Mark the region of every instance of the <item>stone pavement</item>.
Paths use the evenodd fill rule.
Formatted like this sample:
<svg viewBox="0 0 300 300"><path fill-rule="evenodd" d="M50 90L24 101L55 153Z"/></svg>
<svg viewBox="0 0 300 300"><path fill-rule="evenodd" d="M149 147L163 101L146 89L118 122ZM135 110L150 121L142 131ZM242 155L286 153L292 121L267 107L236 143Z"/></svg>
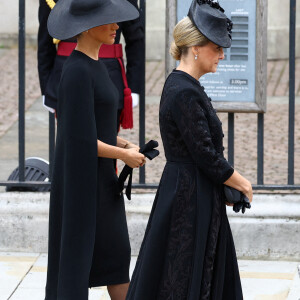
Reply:
<svg viewBox="0 0 300 300"><path fill-rule="evenodd" d="M18 119L18 53L17 49L1 49L0 54L0 130L0 136L4 134ZM26 95L26 108L27 110L40 95L39 81L38 76L37 67L36 50L29 48L26 51L26 76L25 81L26 85L25 89Z"/></svg>
<svg viewBox="0 0 300 300"><path fill-rule="evenodd" d="M239 265L242 282L244 296L244 300L300 300L300 282L296 262L276 261L258 261L240 260ZM46 278L47 260L47 255L42 253L0 253L0 300L40 300L44 299L44 290ZM105 287L90 289L89 300L102 300L109 299L107 291ZM132 257L130 272L132 273L136 261L136 257Z"/></svg>

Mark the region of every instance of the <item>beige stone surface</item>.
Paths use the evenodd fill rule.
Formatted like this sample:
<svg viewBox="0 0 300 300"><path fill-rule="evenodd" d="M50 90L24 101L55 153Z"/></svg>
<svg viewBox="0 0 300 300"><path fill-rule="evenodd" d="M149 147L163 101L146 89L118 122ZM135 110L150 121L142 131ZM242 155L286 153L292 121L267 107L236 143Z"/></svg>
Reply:
<svg viewBox="0 0 300 300"><path fill-rule="evenodd" d="M18 119L18 70L18 49L7 49L0 52L0 70L1 68L0 77L0 138ZM37 67L36 50L32 48L28 48L26 51L26 70L25 85L26 108L30 107L32 104L40 95Z"/></svg>
<svg viewBox="0 0 300 300"><path fill-rule="evenodd" d="M0 275L1 279L0 284L0 300L39 300L44 298L45 292L47 261L47 255L39 253L0 253ZM299 295L293 294L293 278L296 277L297 262L294 262L239 260L239 264L243 293L245 300L298 300ZM98 287L89 290L89 300L106 300L110 299L108 295L106 287ZM136 261L136 257L132 256L130 270L130 274L132 274ZM8 270L13 270L19 275L15 275ZM20 278L19 274L22 274Z"/></svg>

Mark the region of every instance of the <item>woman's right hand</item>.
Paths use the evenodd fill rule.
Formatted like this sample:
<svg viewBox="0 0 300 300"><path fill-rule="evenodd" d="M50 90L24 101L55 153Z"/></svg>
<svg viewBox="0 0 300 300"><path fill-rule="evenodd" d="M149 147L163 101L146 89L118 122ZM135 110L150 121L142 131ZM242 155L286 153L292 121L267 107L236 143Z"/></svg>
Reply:
<svg viewBox="0 0 300 300"><path fill-rule="evenodd" d="M144 155L140 153L138 148L129 148L131 149L126 149L126 151L124 157L123 159L122 157L122 161L130 167L133 168L137 168L142 166L146 163L146 159Z"/></svg>

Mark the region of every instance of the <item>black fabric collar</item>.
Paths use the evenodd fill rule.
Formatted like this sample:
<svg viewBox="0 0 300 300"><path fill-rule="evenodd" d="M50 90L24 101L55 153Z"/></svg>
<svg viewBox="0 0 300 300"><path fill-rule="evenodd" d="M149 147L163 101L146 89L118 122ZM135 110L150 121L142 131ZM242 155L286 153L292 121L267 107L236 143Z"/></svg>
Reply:
<svg viewBox="0 0 300 300"><path fill-rule="evenodd" d="M204 90L204 87L200 84L199 80L195 79L195 78L186 72L181 70L180 70L175 69L171 72L177 74L181 75L180 74L184 76L195 83L195 84L200 85L198 86Z"/></svg>

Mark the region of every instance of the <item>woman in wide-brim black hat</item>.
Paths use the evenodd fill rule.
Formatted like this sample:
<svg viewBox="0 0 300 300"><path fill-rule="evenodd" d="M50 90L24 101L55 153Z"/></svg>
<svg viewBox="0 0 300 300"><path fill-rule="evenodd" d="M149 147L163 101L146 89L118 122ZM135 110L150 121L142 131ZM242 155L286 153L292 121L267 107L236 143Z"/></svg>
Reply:
<svg viewBox="0 0 300 300"><path fill-rule="evenodd" d="M46 300L88 300L88 287L107 286L112 300L125 300L129 282L130 248L123 197L118 188L118 180L115 170L114 159L120 159L133 168L141 166L145 163L145 156L140 154L137 146L117 136L116 125L118 101L118 93L103 63L97 57L102 44L113 44L118 27L116 23L137 18L139 13L127 0L65 0L57 2L48 19L48 31L55 38L64 40L77 36L78 45L64 65L59 88L59 100L57 110L57 118L58 126L50 201L48 266L46 292Z"/></svg>
<svg viewBox="0 0 300 300"><path fill-rule="evenodd" d="M164 300L168 299L185 300L243 300L242 291L234 244L226 212L226 199L224 195L224 184L242 191L252 202L252 188L250 182L233 169L224 157L222 125L204 89L199 82L199 78L206 73L216 72L219 61L224 58L223 47L231 47L231 21L227 18L219 4L208 0L193 0L188 16L179 22L174 29L174 41L171 47L171 54L179 63L178 67L170 74L165 83L160 104L159 123L167 162L161 179L128 293L126 300Z"/></svg>

